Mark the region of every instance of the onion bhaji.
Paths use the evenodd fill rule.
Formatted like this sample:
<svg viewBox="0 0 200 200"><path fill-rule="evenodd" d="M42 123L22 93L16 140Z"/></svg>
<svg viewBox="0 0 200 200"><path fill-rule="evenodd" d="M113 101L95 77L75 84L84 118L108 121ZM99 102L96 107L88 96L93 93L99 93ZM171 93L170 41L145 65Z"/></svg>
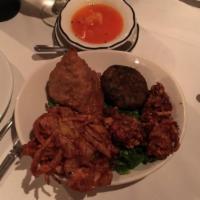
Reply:
<svg viewBox="0 0 200 200"><path fill-rule="evenodd" d="M165 159L169 155L177 150L179 146L179 129L177 123L173 120L172 115L172 105L170 101L169 97L165 91L164 87L161 83L157 83L157 84L152 86L151 90L149 91L149 95L144 106L141 118L145 132L147 136L148 150L148 154L154 156L159 159Z"/></svg>
<svg viewBox="0 0 200 200"><path fill-rule="evenodd" d="M117 109L107 109L106 112L106 116L104 121L105 125L109 131L112 135L115 140L121 142L125 146L128 148L134 148L134 147L139 145L142 144L144 137L144 132L142 128L142 124L134 117L119 113Z"/></svg>
<svg viewBox="0 0 200 200"><path fill-rule="evenodd" d="M148 140L148 148L147 146L148 151L148 155L152 155L159 159L165 159L166 157L174 152L178 149L179 145L179 135L177 123L171 120L165 120L160 123L155 125L152 130L149 134Z"/></svg>
<svg viewBox="0 0 200 200"><path fill-rule="evenodd" d="M101 113L103 107L104 101L103 94L101 90L100 82L100 78L98 74L94 71L89 68L87 64L84 60L80 58L75 50L69 50L62 58L60 62L58 62L55 68L51 73L49 79L47 86L47 90L48 96L52 99L57 103L64 106L68 106L82 113Z"/></svg>
<svg viewBox="0 0 200 200"><path fill-rule="evenodd" d="M112 143L110 134L103 125L103 120L97 116L94 115L80 114L66 107L56 107L48 110L48 112L40 116L35 122L33 126L32 137L31 141L23 146L23 154L31 156L33 159L31 169L33 175L38 176L42 174L55 176L60 178L67 177L66 184L73 188L83 192L88 191L98 186L109 185L112 179L112 173L109 161L110 158L118 153L117 148Z"/></svg>

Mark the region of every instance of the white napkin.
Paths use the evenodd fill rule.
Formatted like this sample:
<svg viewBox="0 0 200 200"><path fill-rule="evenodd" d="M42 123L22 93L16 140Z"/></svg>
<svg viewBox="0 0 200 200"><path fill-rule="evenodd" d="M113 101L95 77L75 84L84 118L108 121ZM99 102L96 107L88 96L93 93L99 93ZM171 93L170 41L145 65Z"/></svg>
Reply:
<svg viewBox="0 0 200 200"><path fill-rule="evenodd" d="M26 79L35 71L37 67L41 65L41 63L45 62L45 60L40 61L36 61L32 59L34 52L29 49L7 34L0 30L0 38L1 50L6 56L11 64L14 64L18 69L22 75L24 79Z"/></svg>

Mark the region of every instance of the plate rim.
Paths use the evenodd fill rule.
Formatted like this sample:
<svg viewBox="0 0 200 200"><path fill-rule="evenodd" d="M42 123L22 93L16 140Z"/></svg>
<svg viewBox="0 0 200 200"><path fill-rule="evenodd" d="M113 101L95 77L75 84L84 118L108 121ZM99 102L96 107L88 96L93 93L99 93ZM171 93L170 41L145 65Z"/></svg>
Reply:
<svg viewBox="0 0 200 200"><path fill-rule="evenodd" d="M3 67L6 68L7 71L9 76L10 81L10 85L9 86L8 85L9 89L5 91L7 91L6 97L7 95L7 99L4 101L8 102L4 104L6 105L1 106L3 107L1 111L1 107L0 110L0 122L2 121L5 115L10 103L13 91L14 82L13 75L13 71L11 67L11 65L6 55L0 50L0 58L3 62L4 63Z"/></svg>

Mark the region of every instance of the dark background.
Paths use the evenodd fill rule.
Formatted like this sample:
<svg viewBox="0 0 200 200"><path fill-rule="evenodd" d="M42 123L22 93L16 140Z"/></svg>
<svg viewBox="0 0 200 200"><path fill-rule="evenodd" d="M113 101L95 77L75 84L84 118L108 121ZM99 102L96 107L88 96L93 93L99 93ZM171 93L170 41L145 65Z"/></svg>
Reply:
<svg viewBox="0 0 200 200"><path fill-rule="evenodd" d="M19 12L20 8L20 0L0 0L0 22L3 21L4 21L8 20L12 18Z"/></svg>

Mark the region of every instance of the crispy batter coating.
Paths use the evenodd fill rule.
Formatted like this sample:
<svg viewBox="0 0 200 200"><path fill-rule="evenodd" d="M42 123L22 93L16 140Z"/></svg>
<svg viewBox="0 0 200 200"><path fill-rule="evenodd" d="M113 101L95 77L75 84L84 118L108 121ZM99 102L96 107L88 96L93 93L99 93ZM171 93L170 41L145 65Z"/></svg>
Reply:
<svg viewBox="0 0 200 200"><path fill-rule="evenodd" d="M165 159L169 155L176 151L179 146L179 129L177 123L173 120L172 115L172 105L170 101L169 97L165 91L164 87L161 83L157 83L157 84L152 86L151 90L149 92L149 96L144 106L143 111L141 118L145 132L147 136L147 146L148 146L147 150L149 155L154 156L159 159Z"/></svg>
<svg viewBox="0 0 200 200"><path fill-rule="evenodd" d="M79 112L84 113L100 113L102 112L104 100L100 84L100 78L98 74L90 69L85 61L78 56L76 51L70 49L62 58L60 62L58 62L54 70L51 72L47 86L47 93L50 98L61 105L68 106Z"/></svg>
<svg viewBox="0 0 200 200"><path fill-rule="evenodd" d="M112 172L109 159L118 153L117 148L112 143L110 134L104 126L103 121L98 115L93 115L81 114L66 107L55 107L48 110L48 112L40 116L35 122L33 128L33 136L30 142L23 146L23 154L31 156L33 159L31 167L32 173L35 177L45 173L47 181L49 176L56 177L65 181L65 184L74 189L84 192L88 191L98 186L105 186L110 184L112 179Z"/></svg>
<svg viewBox="0 0 200 200"><path fill-rule="evenodd" d="M108 129L109 131L112 135L114 139L122 143L128 148L133 148L143 143L144 137L144 132L142 128L142 124L134 117L119 113L117 109L107 109L106 114L107 116L104 121L105 121L105 125Z"/></svg>
<svg viewBox="0 0 200 200"><path fill-rule="evenodd" d="M176 151L178 149L179 145L179 134L178 130L177 123L171 120L165 120L158 124L157 124L154 126L152 131L150 132L148 140L149 140L148 145L148 155L152 155L159 159L164 159L169 155Z"/></svg>
<svg viewBox="0 0 200 200"><path fill-rule="evenodd" d="M70 50L64 56L51 73L47 85L47 96L60 105L52 108L48 108L46 113L37 118L33 125L32 136L29 142L23 146L23 155L31 156L33 160L31 167L32 175L37 176L43 175L48 184L50 176L59 182L75 190L83 192L87 192L97 187L110 185L112 180L112 168L111 164L112 158L118 155L119 149L115 146L117 141L126 148L133 148L142 145L147 147L147 154L158 159L164 159L178 149L179 145L179 131L177 123L172 119L172 105L168 96L162 84L158 83L152 87L147 96L147 87L146 82L138 72L130 68L122 66L113 66L102 76L102 86L107 98L109 98L120 108L142 108L142 114L139 120L132 116L128 116L119 112L118 108L107 108L103 109L104 100L100 84L99 75L90 69L84 60L80 58L74 50Z"/></svg>

